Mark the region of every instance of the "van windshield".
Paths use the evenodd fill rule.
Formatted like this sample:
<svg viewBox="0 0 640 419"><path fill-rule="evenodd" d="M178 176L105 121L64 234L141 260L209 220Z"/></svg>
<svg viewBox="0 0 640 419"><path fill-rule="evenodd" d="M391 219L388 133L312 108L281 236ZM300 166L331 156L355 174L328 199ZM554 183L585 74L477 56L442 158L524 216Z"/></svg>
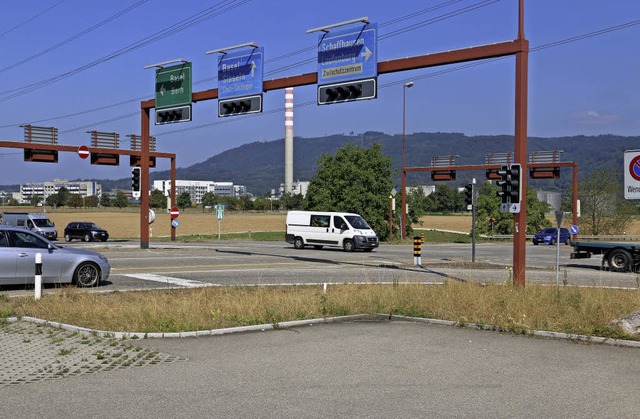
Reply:
<svg viewBox="0 0 640 419"><path fill-rule="evenodd" d="M38 227L54 227L54 224L48 219L33 219L34 224Z"/></svg>
<svg viewBox="0 0 640 419"><path fill-rule="evenodd" d="M359 216L351 216L347 215L349 216L345 216L346 219L353 228L360 229L371 229L371 228L363 218Z"/></svg>

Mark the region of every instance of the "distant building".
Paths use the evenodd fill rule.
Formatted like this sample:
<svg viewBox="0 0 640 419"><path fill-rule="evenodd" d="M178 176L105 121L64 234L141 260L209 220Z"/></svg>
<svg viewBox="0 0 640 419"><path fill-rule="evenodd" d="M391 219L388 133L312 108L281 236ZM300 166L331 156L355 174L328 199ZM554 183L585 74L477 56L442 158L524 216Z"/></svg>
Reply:
<svg viewBox="0 0 640 419"><path fill-rule="evenodd" d="M176 197L183 193L189 193L192 202L199 204L202 202L202 196L207 193L210 192L218 196L240 196L246 194L246 187L242 185L235 185L231 182L198 181L194 180L176 180ZM161 191L165 196L169 196L171 189L171 180L155 180L153 183L153 188Z"/></svg>
<svg viewBox="0 0 640 419"><path fill-rule="evenodd" d="M541 191L536 191L537 197L539 201L546 202L551 206L551 211L559 211L561 206L562 196L561 192Z"/></svg>
<svg viewBox="0 0 640 419"><path fill-rule="evenodd" d="M41 182L30 182L20 186L19 198L17 198L20 203L30 203L33 197L38 197L43 201L51 195L57 194L62 187L66 188L71 194L77 194L83 197L94 196L100 196L102 193L102 186L94 181L70 181L63 179L54 179L53 181Z"/></svg>
<svg viewBox="0 0 640 419"><path fill-rule="evenodd" d="M417 190L422 190L422 191L425 197L435 192L437 186L433 185L422 185L420 186L410 186L406 187L406 191L408 195L409 194L414 191Z"/></svg>
<svg viewBox="0 0 640 419"><path fill-rule="evenodd" d="M293 182L291 189L292 189L291 194L294 195L301 195L305 198L310 182L308 181L301 181L297 180L299 181ZM279 197L283 195L285 188L285 184L280 184ZM272 189L272 196L276 192Z"/></svg>

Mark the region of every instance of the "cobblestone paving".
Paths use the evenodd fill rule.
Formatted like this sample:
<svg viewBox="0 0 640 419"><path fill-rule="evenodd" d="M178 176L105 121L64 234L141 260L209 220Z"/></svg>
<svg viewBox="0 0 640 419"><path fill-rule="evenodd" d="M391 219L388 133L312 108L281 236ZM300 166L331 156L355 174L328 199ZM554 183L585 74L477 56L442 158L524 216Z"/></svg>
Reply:
<svg viewBox="0 0 640 419"><path fill-rule="evenodd" d="M98 373L113 370L183 360L173 355L160 353L149 349L136 346L135 339L126 341L63 330L51 326L22 321L0 324L0 387L22 384L83 374Z"/></svg>

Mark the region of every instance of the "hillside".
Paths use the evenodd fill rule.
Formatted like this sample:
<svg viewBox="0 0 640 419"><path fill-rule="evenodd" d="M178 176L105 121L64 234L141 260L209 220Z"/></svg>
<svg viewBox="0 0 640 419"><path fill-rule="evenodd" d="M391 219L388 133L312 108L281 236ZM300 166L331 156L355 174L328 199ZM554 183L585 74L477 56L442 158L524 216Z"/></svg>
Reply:
<svg viewBox="0 0 640 419"><path fill-rule="evenodd" d="M177 169L177 179L227 181L247 186L248 191L261 197L284 182L284 138L275 141L249 143L211 157L200 163ZM406 135L407 167L429 167L433 156L456 155L458 165L469 165L484 164L487 153L502 153L514 150L513 136L467 136L461 133L437 133L415 133ZM579 163L579 178L583 178L594 170L602 168L619 168L622 176L623 155L625 150L638 148L640 137L625 137L610 135L549 138L530 137L528 143L529 151L542 150L563 150L561 161L573 161ZM393 166L396 170L396 184L400 183L402 136L385 134L380 132L367 132L362 134L348 135L335 135L311 138L294 137L294 180L309 180L315 175L317 162L322 153L332 154L345 143L369 147L375 142L381 143L384 154L391 157ZM563 169L561 179L557 181L533 181L530 185L535 188L557 190L564 190L571 185L571 169ZM98 180L107 191L115 188L128 189L130 179L109 180ZM432 184L429 173L409 173L408 185ZM459 187L474 177L484 179L484 172L459 172L455 184ZM151 180L170 178L170 171L151 171Z"/></svg>

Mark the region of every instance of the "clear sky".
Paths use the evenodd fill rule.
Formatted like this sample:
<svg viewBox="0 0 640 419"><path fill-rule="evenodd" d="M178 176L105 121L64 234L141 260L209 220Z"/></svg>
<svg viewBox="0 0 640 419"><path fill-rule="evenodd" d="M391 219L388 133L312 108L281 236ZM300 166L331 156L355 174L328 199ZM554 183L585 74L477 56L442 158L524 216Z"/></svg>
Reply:
<svg viewBox="0 0 640 419"><path fill-rule="evenodd" d="M265 49L265 80L317 71L317 34L305 34L310 29L365 16L379 25L378 60L382 61L512 40L517 36L518 0L361 0L312 2L304 0L200 0L180 1L158 0L37 0L16 2L3 1L0 17L0 141L23 141L22 124L58 127L60 145L90 145L89 130L120 133L122 148L129 148L127 134L140 134L140 100L154 98L154 71L144 66L180 58L193 62L193 91L217 88L216 56L204 52L253 41ZM639 76L640 0L525 0L525 35L530 42L529 71L529 135L543 137L609 134L635 136L640 134ZM461 132L468 135L514 134L514 57L457 70L452 66L380 75L377 100L317 107L315 85L295 88L294 136L311 137L339 133L377 131L393 134L402 133L402 83L413 80L414 86L406 91L406 132ZM185 167L249 142L277 140L284 137L284 91L271 91L264 94L265 114L248 117L217 118L217 101L194 103L192 122L162 126L151 125L151 134L157 136L157 151L176 153L178 167ZM121 159L121 166L93 166L73 153L60 153L60 164L23 163L22 150L0 148L0 185L63 178L121 178L131 176L127 159ZM553 44L586 34L592 34L574 42ZM158 169L169 169L169 163L160 159Z"/></svg>

